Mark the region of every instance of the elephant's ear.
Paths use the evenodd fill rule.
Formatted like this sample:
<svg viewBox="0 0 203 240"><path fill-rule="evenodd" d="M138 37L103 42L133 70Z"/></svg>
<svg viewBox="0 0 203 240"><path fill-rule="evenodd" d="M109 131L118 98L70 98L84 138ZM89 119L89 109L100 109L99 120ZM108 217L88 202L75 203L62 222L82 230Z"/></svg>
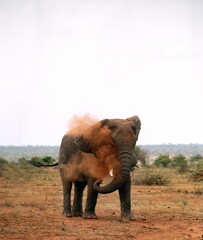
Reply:
<svg viewBox="0 0 203 240"><path fill-rule="evenodd" d="M88 140L87 140L82 136L79 137L78 136L74 142L82 152L89 153L93 153L92 150L92 148Z"/></svg>
<svg viewBox="0 0 203 240"><path fill-rule="evenodd" d="M100 121L100 126L103 127L106 125L107 125L108 121L108 119L104 119Z"/></svg>
<svg viewBox="0 0 203 240"><path fill-rule="evenodd" d="M105 119L100 121L101 127L107 126L109 129L115 128L117 126L114 122L109 119Z"/></svg>
<svg viewBox="0 0 203 240"><path fill-rule="evenodd" d="M141 122L138 116L134 115L136 116L133 116L129 118L125 119L132 122L132 127L134 132L137 136L138 137L141 127Z"/></svg>

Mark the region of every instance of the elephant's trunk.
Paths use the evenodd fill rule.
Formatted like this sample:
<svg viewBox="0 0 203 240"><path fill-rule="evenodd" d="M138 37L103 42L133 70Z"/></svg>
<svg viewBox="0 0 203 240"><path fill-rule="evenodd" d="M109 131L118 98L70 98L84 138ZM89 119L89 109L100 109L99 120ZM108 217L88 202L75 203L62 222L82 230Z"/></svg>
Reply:
<svg viewBox="0 0 203 240"><path fill-rule="evenodd" d="M130 171L132 167L132 154L133 150L132 147L121 146L119 147L118 145L118 154L120 162L120 168L119 172L110 183L104 186L100 186L100 182L101 184L102 180L97 180L94 184L94 189L98 192L104 194L110 193L115 191L119 189L118 188L122 187L122 186L129 178Z"/></svg>

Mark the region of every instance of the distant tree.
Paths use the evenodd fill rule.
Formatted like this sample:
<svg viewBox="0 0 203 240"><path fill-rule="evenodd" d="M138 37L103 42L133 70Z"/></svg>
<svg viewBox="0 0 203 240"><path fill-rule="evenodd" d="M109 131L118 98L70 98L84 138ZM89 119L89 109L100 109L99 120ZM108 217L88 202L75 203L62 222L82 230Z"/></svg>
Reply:
<svg viewBox="0 0 203 240"><path fill-rule="evenodd" d="M192 162L198 161L202 159L203 159L203 156L199 155L201 154L197 154L191 157L191 159Z"/></svg>
<svg viewBox="0 0 203 240"><path fill-rule="evenodd" d="M161 154L158 156L159 157L155 159L154 165L158 167L161 167L159 166L164 167L168 167L171 162L170 156L167 154Z"/></svg>
<svg viewBox="0 0 203 240"><path fill-rule="evenodd" d="M148 158L150 157L148 157L148 153L147 151L142 149L138 146L136 146L134 150L137 160L140 161L143 166L146 166Z"/></svg>
<svg viewBox="0 0 203 240"><path fill-rule="evenodd" d="M174 167L177 167L179 171L180 172L184 172L188 170L188 161L187 161L185 156L181 154L173 157L171 165Z"/></svg>
<svg viewBox="0 0 203 240"><path fill-rule="evenodd" d="M35 156L31 158L30 163L35 166L39 166L37 167L42 166L39 164L47 164L47 165L51 164L56 160L50 156L41 157L37 156Z"/></svg>
<svg viewBox="0 0 203 240"><path fill-rule="evenodd" d="M35 156L31 158L31 161L36 162L42 162L42 158L38 156Z"/></svg>
<svg viewBox="0 0 203 240"><path fill-rule="evenodd" d="M51 164L56 160L50 156L46 156L42 158L42 161L48 164Z"/></svg>

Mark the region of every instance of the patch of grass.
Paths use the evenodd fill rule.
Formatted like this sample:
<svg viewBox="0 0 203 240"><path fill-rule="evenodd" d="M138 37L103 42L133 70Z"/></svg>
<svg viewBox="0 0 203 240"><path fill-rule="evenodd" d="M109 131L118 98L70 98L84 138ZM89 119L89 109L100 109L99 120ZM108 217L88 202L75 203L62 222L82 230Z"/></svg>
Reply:
<svg viewBox="0 0 203 240"><path fill-rule="evenodd" d="M201 195L203 194L203 186L198 186L200 187L196 187L194 190L194 194Z"/></svg>
<svg viewBox="0 0 203 240"><path fill-rule="evenodd" d="M192 175L190 177L192 180L196 182L203 181L203 169L199 170L198 170L192 173Z"/></svg>
<svg viewBox="0 0 203 240"><path fill-rule="evenodd" d="M1 164L1 171L0 177L1 177L8 180L16 180L22 182L32 181L43 182L47 181L49 182L53 181L50 174L46 169L42 168L38 168L28 163L24 162L16 163L12 162L9 162Z"/></svg>
<svg viewBox="0 0 203 240"><path fill-rule="evenodd" d="M3 178L11 180L21 180L19 179L26 180L31 180L31 176L30 172L34 169L29 168L32 166L19 165L21 164L13 163L7 163L9 164L5 165L1 175Z"/></svg>

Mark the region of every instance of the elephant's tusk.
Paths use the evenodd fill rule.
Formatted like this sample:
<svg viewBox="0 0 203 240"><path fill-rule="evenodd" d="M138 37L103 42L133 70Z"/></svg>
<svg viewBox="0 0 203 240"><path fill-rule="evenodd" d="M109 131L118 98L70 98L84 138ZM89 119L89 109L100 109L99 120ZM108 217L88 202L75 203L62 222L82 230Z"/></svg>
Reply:
<svg viewBox="0 0 203 240"><path fill-rule="evenodd" d="M136 164L135 167L139 168L140 170L141 167Z"/></svg>
<svg viewBox="0 0 203 240"><path fill-rule="evenodd" d="M112 178L113 176L113 169L110 169L109 172L109 174Z"/></svg>

